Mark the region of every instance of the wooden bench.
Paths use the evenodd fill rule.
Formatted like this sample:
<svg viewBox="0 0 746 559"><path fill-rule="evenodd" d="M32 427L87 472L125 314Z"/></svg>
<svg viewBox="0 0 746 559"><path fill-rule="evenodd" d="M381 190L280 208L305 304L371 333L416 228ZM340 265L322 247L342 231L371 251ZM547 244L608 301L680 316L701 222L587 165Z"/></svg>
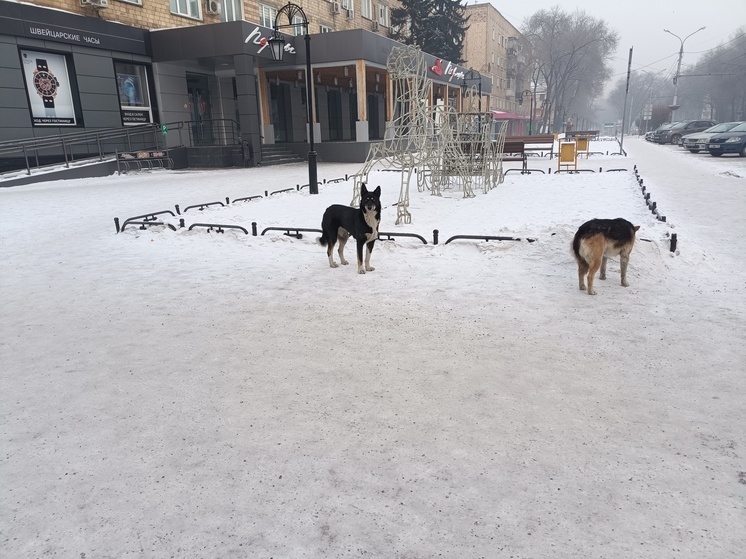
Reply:
<svg viewBox="0 0 746 559"><path fill-rule="evenodd" d="M572 130L574 131L569 131L565 133L565 138L569 140L578 137L586 137L589 139L597 140L599 135L599 130L584 130L586 131L578 130Z"/></svg>
<svg viewBox="0 0 746 559"><path fill-rule="evenodd" d="M555 140L554 134L543 134L541 135L517 136L507 136L505 142L511 142L520 141L524 143L524 150L530 154L543 156L548 152L551 158L553 155L553 151Z"/></svg>
<svg viewBox="0 0 746 559"><path fill-rule="evenodd" d="M531 135L529 136L507 136L504 143L503 152L506 155L511 154L507 157L503 157L503 161L522 161L522 166L520 170L521 174L529 174L533 171L545 173L539 169L528 169L528 155L544 155L547 151L551 158L553 155L554 139L554 135ZM509 169L505 174L511 171L517 171L517 169Z"/></svg>
<svg viewBox="0 0 746 559"><path fill-rule="evenodd" d="M518 161L522 163L520 171L522 175L526 172L527 162L525 151L525 145L523 141L516 141L507 137L504 143L502 152L503 154L502 161ZM506 174L512 171L519 171L519 169L509 169L504 173Z"/></svg>

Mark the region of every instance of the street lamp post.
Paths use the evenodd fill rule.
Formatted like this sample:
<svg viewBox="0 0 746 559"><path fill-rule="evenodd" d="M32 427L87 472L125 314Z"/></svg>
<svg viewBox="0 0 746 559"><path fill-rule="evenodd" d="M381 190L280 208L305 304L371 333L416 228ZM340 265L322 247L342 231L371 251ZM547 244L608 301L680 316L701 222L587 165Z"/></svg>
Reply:
<svg viewBox="0 0 746 559"><path fill-rule="evenodd" d="M529 110L530 108L529 121L529 135L532 135L532 128L534 112L534 96L531 90L526 89L522 93L519 101L519 105L522 105L523 101L528 94L530 97L530 105Z"/></svg>
<svg viewBox="0 0 746 559"><path fill-rule="evenodd" d="M278 11L275 20L272 34L268 41L274 60L283 61L285 39L278 29L291 27L294 29L301 24L305 29L306 73L306 96L308 115L309 137L308 167L309 179L309 194L318 194L317 165L317 154L314 148L313 93L313 78L311 68L311 60L309 23L302 7L289 3ZM287 16L288 24L279 25L281 15ZM298 17L302 18L302 23L293 22Z"/></svg>
<svg viewBox="0 0 746 559"><path fill-rule="evenodd" d="M684 48L684 42L690 37L700 31L707 28L703 26L682 39L677 35L664 28L664 32L668 33L680 40L680 48L677 69L674 79L675 91L672 105L668 107L671 109L671 122L674 122L675 112L679 107L677 103L678 87L678 78L679 80Z"/></svg>
<svg viewBox="0 0 746 559"><path fill-rule="evenodd" d="M468 78L465 72L462 82L462 92L465 93L468 87L467 80L471 81L478 80L478 93L479 97L478 104L478 111L481 115L482 109L482 77L480 73L476 70L470 68L468 72Z"/></svg>

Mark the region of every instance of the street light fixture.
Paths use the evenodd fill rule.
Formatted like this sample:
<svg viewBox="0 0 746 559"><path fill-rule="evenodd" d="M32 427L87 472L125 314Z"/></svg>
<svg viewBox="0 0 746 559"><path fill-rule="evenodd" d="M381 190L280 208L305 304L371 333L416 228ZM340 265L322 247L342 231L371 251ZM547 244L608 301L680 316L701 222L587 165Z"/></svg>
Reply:
<svg viewBox="0 0 746 559"><path fill-rule="evenodd" d="M675 91L672 105L668 106L671 110L671 122L674 122L675 112L680 106L677 102L678 88L678 80L680 76L680 72L684 49L684 42L690 37L700 31L706 29L706 25L689 34L683 39L667 29L664 29L664 32L668 33L680 40L680 47L677 70L674 79Z"/></svg>
<svg viewBox="0 0 746 559"><path fill-rule="evenodd" d="M271 36L268 40L273 59L277 61L282 61L286 42L284 36L278 30L284 28L301 26L305 27L306 72L306 90L308 116L309 136L308 168L309 178L309 194L318 194L317 165L317 154L314 148L313 97L313 81L311 69L311 60L309 22L302 8L289 2L277 12ZM288 24L279 24L281 15L287 16ZM300 16L302 23L294 22Z"/></svg>

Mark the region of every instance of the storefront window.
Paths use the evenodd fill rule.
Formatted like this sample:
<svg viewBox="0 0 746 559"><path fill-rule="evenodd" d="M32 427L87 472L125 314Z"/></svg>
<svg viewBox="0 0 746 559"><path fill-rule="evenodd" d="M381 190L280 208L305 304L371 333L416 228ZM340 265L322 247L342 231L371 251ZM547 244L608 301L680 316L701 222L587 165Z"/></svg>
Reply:
<svg viewBox="0 0 746 559"><path fill-rule="evenodd" d="M122 62L114 62L122 121L123 125L139 125L153 122L153 118L146 67L142 65Z"/></svg>
<svg viewBox="0 0 746 559"><path fill-rule="evenodd" d="M75 126L79 125L75 99L73 92L72 76L68 72L68 64L67 57L63 54L27 50L20 50L33 126Z"/></svg>

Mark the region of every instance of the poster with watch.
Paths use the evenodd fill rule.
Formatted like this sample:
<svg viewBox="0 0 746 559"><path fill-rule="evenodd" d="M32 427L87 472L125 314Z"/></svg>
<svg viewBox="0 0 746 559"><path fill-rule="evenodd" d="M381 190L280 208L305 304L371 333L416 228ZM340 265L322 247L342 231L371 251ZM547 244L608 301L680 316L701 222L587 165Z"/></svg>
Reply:
<svg viewBox="0 0 746 559"><path fill-rule="evenodd" d="M77 122L67 62L65 55L46 52L27 50L21 50L21 56L33 126L76 126Z"/></svg>

